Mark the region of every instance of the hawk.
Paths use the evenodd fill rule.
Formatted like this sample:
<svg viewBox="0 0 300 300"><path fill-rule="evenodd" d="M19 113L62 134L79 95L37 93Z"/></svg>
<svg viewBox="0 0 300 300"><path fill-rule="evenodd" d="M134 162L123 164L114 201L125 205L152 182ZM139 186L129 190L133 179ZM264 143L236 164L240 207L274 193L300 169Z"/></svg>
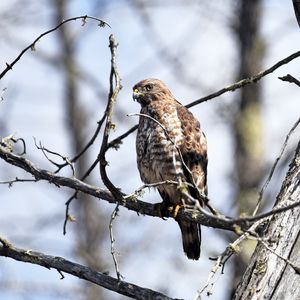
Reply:
<svg viewBox="0 0 300 300"><path fill-rule="evenodd" d="M138 101L141 107L138 130L136 141L137 161L138 168L142 181L147 184L162 182L169 180L183 183L187 192L191 197L183 197L184 193L178 189L178 185L172 185L167 183L156 186L163 200L161 205L161 209L181 205L196 205L192 198L197 199L200 192L207 195L207 145L206 138L200 127L200 123L187 108L175 99L170 91L167 87L161 80L150 78L138 82L133 88L133 99ZM192 222L176 220L180 226L182 237L183 249L189 259L197 260L200 256L201 233L199 224Z"/></svg>

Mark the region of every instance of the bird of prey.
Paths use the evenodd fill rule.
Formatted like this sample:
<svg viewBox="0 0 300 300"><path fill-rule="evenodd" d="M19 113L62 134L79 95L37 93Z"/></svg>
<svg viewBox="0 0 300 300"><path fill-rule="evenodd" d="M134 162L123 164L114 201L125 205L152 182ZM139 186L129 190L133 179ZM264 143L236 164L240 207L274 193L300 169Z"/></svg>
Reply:
<svg viewBox="0 0 300 300"><path fill-rule="evenodd" d="M207 145L206 138L200 127L200 123L187 108L175 99L166 85L159 79L150 78L138 82L133 88L133 97L141 106L139 117L138 131L136 140L137 162L138 168L142 181L147 184L154 184L159 182L172 181L176 181L184 187L185 193L177 185L165 183L156 186L163 200L161 208L167 208L179 206L195 206L194 199L198 199L200 205L203 206L198 196L200 192L207 196ZM194 222L176 220L180 226L182 237L183 249L189 259L197 260L200 256L201 233L200 229L200 225Z"/></svg>

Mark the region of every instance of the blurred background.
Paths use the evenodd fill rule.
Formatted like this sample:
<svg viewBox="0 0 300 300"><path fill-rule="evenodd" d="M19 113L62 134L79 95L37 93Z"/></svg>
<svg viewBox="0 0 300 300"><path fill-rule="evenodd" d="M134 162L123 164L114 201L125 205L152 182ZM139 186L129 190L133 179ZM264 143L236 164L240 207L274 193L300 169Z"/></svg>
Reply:
<svg viewBox="0 0 300 300"><path fill-rule="evenodd" d="M163 0L159 1L133 0L39 0L2 0L0 4L0 44L1 70L39 35L67 18L80 15L92 15L109 23L111 27L100 28L97 23L89 19L84 27L80 20L69 23L45 37L36 44L35 51L29 51L1 81L0 122L0 138L13 133L26 141L28 158L41 168L56 170L35 146L34 139L49 149L70 157L74 156L92 136L105 109L109 87L110 57L108 37L112 32L119 44L117 60L123 87L116 104L113 119L117 126L110 139L117 137L137 123L137 118L125 116L139 111L139 105L132 101L132 86L141 79L154 77L162 79L181 103L186 104L241 79L257 73L299 50L300 36L291 1L270 0L230 1ZM288 73L299 78L300 60L296 59L259 82L191 108L207 136L209 149L208 181L209 195L214 205L223 213L232 217L252 213L260 189L281 147L287 133L299 116L300 89L277 78ZM65 203L72 194L70 190L56 187L46 182L16 183L11 187L0 184L0 235L17 246L63 257L115 276L113 261L110 253L109 222L114 206L97 199L81 195L72 204L70 213L76 218L76 222L68 223L67 234L63 235ZM199 261L188 261L182 250L179 226L172 220L165 221L137 214L121 207L113 226L120 270L126 281L165 293L171 297L193 299L205 283L213 263L209 258L219 255L236 236L226 232L203 227L201 257ZM0 257L0 299L10 300L25 299L122 299L126 298L66 274L64 280L54 271ZM108 173L112 182L128 194L142 185L136 166L135 137L134 133L125 139L118 151L111 149L107 155L109 162ZM246 242L240 255L227 262L223 275L217 277L210 299L230 299L256 244ZM299 135L299 129L292 139L267 191L262 209L271 207L283 179ZM101 144L101 133L93 146L76 164L76 177L81 177L96 158ZM0 160L0 181L31 177L24 172ZM102 187L98 166L85 182ZM143 201L161 202L157 192L152 190L145 193ZM66 168L60 174L71 177L71 171Z"/></svg>

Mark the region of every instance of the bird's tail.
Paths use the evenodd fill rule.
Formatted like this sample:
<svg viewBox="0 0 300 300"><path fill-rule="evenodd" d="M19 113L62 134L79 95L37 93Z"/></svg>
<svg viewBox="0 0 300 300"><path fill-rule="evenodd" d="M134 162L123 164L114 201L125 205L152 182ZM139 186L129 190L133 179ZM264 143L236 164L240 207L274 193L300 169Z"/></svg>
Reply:
<svg viewBox="0 0 300 300"><path fill-rule="evenodd" d="M199 224L190 222L182 221L178 221L181 230L182 236L183 249L189 259L198 260L200 256L201 234L201 229Z"/></svg>

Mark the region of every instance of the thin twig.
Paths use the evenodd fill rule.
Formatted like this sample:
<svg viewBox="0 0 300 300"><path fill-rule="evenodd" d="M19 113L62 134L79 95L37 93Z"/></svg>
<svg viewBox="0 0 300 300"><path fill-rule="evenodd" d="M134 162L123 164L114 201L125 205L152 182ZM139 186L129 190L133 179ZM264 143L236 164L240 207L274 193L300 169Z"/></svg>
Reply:
<svg viewBox="0 0 300 300"><path fill-rule="evenodd" d="M82 149L79 153L77 153L71 160L70 158L70 162L74 163L91 147L97 138L103 124L106 118L106 111L105 111L101 119L97 122L98 124L96 129L93 135L87 143ZM90 173L95 167L99 161L99 159L98 157L95 163L93 163L93 164L86 173L87 174L83 175L81 180L84 180ZM57 173L63 168L68 165L67 161L65 164L60 165L58 169L54 172Z"/></svg>
<svg viewBox="0 0 300 300"><path fill-rule="evenodd" d="M119 208L119 204L117 204L111 215L110 221L109 224L109 230L111 246L111 253L113 260L117 277L117 278L119 281L123 279L124 279L119 270L119 268L116 256L117 255L119 254L116 249L114 243L115 245L115 239L113 233L113 223L116 218L118 215Z"/></svg>
<svg viewBox="0 0 300 300"><path fill-rule="evenodd" d="M0 184L8 184L9 187L12 187L13 183L20 182L36 182L36 180L34 179L19 179L17 176L14 180L0 181Z"/></svg>
<svg viewBox="0 0 300 300"><path fill-rule="evenodd" d="M23 150L20 154L19 152L18 155L22 155L26 154L26 144L24 139L23 138L19 138L15 139L16 138L12 137L12 141L15 143L19 142L19 140L22 144L23 146Z"/></svg>
<svg viewBox="0 0 300 300"><path fill-rule="evenodd" d="M67 156L62 155L59 153L48 149L42 145L41 141L39 142L39 146L34 136L34 143L38 150L41 150L43 154L48 161L55 166L59 168L63 165L69 165L72 171L72 175L75 176L75 170L74 166L71 161ZM64 162L65 160L65 164L61 164L57 163L48 157L47 153L60 157Z"/></svg>
<svg viewBox="0 0 300 300"><path fill-rule="evenodd" d="M291 83L293 83L300 87L300 81L293 77L292 75L288 74L287 75L282 77L278 77L280 80L285 81Z"/></svg>
<svg viewBox="0 0 300 300"><path fill-rule="evenodd" d="M288 265L292 268L293 268L296 273L300 275L300 267L296 265L290 260L289 259L284 257L268 246L268 245L264 240L260 238L256 238L256 240L260 242L265 248L276 256L280 258L282 260Z"/></svg>
<svg viewBox="0 0 300 300"><path fill-rule="evenodd" d="M135 125L123 134L111 141L107 146L107 148L111 148L118 149L120 144L123 142L121 141L136 130L138 129L138 125Z"/></svg>
<svg viewBox="0 0 300 300"><path fill-rule="evenodd" d="M201 294L210 286L209 294L212 294L212 290L214 286L214 284L213 280L215 276L219 271L220 269L220 273L223 274L224 268L226 263L230 258L233 255L239 253L240 249L239 245L246 239L250 236L251 233L256 231L256 229L266 220L259 220L253 224L250 228L237 238L234 242L229 244L226 248L223 253L222 253L216 258L211 258L211 260L216 260L216 262L213 266L206 282L200 291L199 289L194 299L201 299Z"/></svg>
<svg viewBox="0 0 300 300"><path fill-rule="evenodd" d="M83 24L85 24L87 19L90 19L95 20L99 22L100 27L109 26L110 28L110 25L102 20L95 17L84 15L86 16L80 16L74 17L64 20L56 26L53 28L39 35L32 43L22 50L18 56L10 63L6 63L6 68L2 71L0 75L0 79L2 79L9 70L12 70L12 68L21 58L28 50L35 50L35 46L38 41L43 37L49 34L50 33L55 31L63 25L69 22L81 19L83 20Z"/></svg>
<svg viewBox="0 0 300 300"><path fill-rule="evenodd" d="M67 231L66 229L68 220L72 220L75 218L69 214L70 206L73 200L77 198L78 194L78 191L75 191L72 196L67 200L65 204L66 206L65 213L65 217L63 227L63 233L64 235L68 232ZM89 168L86 172L80 179L82 181L86 179L92 171L97 165L99 161L99 158L97 158ZM55 174L58 172L54 172Z"/></svg>
<svg viewBox="0 0 300 300"><path fill-rule="evenodd" d="M265 76L270 74L282 66L299 57L300 55L300 51L298 51L294 53L283 59L279 61L271 67L255 75L241 80L231 85L209 95L194 101L185 106L189 108L199 104L217 97L227 92L231 91L231 92L236 90L247 85L258 82L261 79Z"/></svg>
<svg viewBox="0 0 300 300"><path fill-rule="evenodd" d="M144 189L149 188L157 188L158 186L165 185L178 185L179 183L178 181L166 180L164 181L158 182L150 184L145 184L140 187L134 191L134 192L123 197L126 201L127 199L131 199L135 200L138 197L140 196Z"/></svg>
<svg viewBox="0 0 300 300"><path fill-rule="evenodd" d="M66 202L65 205L66 205L65 212L65 216L63 226L63 235L66 235L67 231L67 225L68 221L72 220L73 222L74 218L74 217L70 215L69 210L70 212L70 207L73 200L77 198L78 192L77 190Z"/></svg>
<svg viewBox="0 0 300 300"><path fill-rule="evenodd" d="M259 195L256 206L253 212L252 216L255 216L261 204L263 197L265 191L269 183L270 182L276 168L286 148L290 137L298 126L300 122L300 117L295 123L288 133L286 137L282 147L279 154L274 163L272 167L268 177L259 193Z"/></svg>

